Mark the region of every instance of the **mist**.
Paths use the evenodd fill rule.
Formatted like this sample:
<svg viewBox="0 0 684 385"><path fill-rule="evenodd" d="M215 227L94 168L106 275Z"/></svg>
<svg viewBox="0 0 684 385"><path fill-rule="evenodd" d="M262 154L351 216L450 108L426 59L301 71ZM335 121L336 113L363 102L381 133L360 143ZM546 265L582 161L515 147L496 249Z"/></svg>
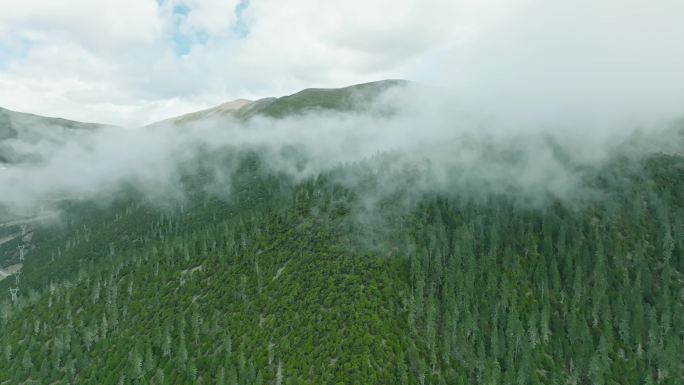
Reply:
<svg viewBox="0 0 684 385"><path fill-rule="evenodd" d="M684 44L684 25L678 20L684 9L678 1L647 2L634 0L625 2L576 3L528 1L462 43L446 47L408 73L425 82L393 87L359 111L341 112L317 110L277 119L256 116L246 121L232 118L207 119L179 127L168 125L148 127L107 127L70 134L47 127L33 127L52 134L40 139L12 138L3 141L3 146L36 161L0 165L0 205L24 209L55 199L111 196L128 184L153 197L182 197L180 165L193 161L200 151L223 151L230 148L258 149L272 169L302 179L331 169L339 165L365 161L370 165L383 154L391 154L391 167L396 171L418 167L423 178L410 188L422 191L451 191L463 187L491 192L521 194L528 197L547 196L567 200L582 194L582 177L587 170L603 166L617 155L638 157L657 152L680 153L683 148L681 119L684 115ZM301 149L307 161L301 165L282 155L284 147Z"/></svg>
<svg viewBox="0 0 684 385"><path fill-rule="evenodd" d="M391 154L391 172L421 166L422 184L410 187L421 190L445 190L466 186L471 189L485 188L492 192L516 191L528 195L543 193L566 199L578 191L583 169L599 166L617 152L636 155L656 151L677 151L676 141L665 140L659 145L655 139L678 133L669 129L670 124L630 127L588 131L578 124L578 130L556 130L557 126L529 125L522 122L501 124L458 106L459 97L433 88L409 85L388 90L363 112L312 112L280 119L257 117L244 121L234 119L206 120L180 127L167 125L139 128L108 127L28 145L17 139L8 141L15 151L41 155L39 161L9 164L0 170L1 204L8 206L27 207L50 200L90 197L103 198L131 185L152 197L178 197L183 195L180 183L181 165L192 163L204 151L216 152L244 149L257 150L273 170L301 179L332 169L339 165L364 161L373 167L374 160L384 154ZM294 148L304 153L304 164L284 155L284 148ZM633 139L638 131L657 145L646 148ZM378 167L386 167L388 162L376 162ZM573 126L570 121L561 126Z"/></svg>

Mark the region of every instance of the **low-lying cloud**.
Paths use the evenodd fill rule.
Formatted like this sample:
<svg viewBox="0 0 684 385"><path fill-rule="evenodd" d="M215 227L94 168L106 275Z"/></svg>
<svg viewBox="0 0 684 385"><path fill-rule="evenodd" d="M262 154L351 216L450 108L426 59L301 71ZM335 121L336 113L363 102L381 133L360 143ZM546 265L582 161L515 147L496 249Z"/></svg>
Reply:
<svg viewBox="0 0 684 385"><path fill-rule="evenodd" d="M580 182L582 169L599 165L618 151L638 152L639 144L629 140L638 128L650 138L663 137L670 125L606 126L594 131L583 128L580 121L566 121L558 125L530 124L526 121L502 122L471 110L450 92L416 85L392 87L361 112L313 111L280 119L257 117L244 121L230 118L208 119L182 126L159 126L140 128L105 127L98 130L84 131L27 145L18 138L7 140L5 144L40 156L40 160L7 165L0 169L0 204L24 207L54 199L112 195L124 185L134 185L141 191L158 196L177 196L182 193L180 166L192 162L200 152L226 151L233 148L258 150L274 170L302 178L332 169L338 165L366 160L371 166L378 155L389 154L393 171L429 164L430 178L422 179L423 185L409 186L416 189L440 189L479 186L491 192L515 191L529 195L543 193L562 198L570 198ZM296 148L304 154L306 162L297 164L292 158L282 155L285 148ZM667 141L675 152L679 147ZM663 145L655 150L667 150Z"/></svg>
<svg viewBox="0 0 684 385"><path fill-rule="evenodd" d="M330 169L338 164L356 162L390 152L396 169L430 163L431 177L415 188L454 188L468 184L532 195L541 193L571 199L586 169L602 165L617 153L641 154L660 151L682 153L681 119L684 115L684 44L684 24L679 20L684 11L681 1L669 0L650 2L639 0L593 2L531 1L514 2L516 6L504 7L500 17L484 17L470 36L433 48L409 65L404 65L405 72L438 87L410 85L387 90L370 108L353 112L314 111L277 120L259 117L244 121L233 119L205 120L183 127L110 128L56 136L51 127L43 127L51 139L24 141L21 137L2 141L16 153L38 154L41 161L7 165L0 169L0 205L25 206L53 198L113 194L123 183L138 186L142 191L179 193L179 165L192 160L200 149L253 148L262 152L273 168L300 178ZM298 165L280 155L287 146L301 149L309 161Z"/></svg>

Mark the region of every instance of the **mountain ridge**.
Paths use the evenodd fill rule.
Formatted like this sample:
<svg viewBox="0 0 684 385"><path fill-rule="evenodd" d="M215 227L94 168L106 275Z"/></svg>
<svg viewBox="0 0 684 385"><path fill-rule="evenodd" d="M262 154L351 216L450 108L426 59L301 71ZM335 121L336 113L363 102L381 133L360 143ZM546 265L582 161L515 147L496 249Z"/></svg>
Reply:
<svg viewBox="0 0 684 385"><path fill-rule="evenodd" d="M404 86L414 83L407 80L397 79L386 79L335 88L306 88L292 94L279 97L266 97L255 100L237 99L209 108L165 119L148 124L147 127L169 124L174 125L181 125L196 122L203 119L216 118L233 118L244 120L257 116L262 116L276 118L282 118L288 115L299 114L315 110L327 110L346 111L364 106L362 105L371 101L381 93L391 87ZM229 108L225 108L228 104Z"/></svg>
<svg viewBox="0 0 684 385"><path fill-rule="evenodd" d="M41 158L40 154L32 152L17 152L12 142L17 142L27 144L34 144L43 140L54 141L66 140L69 136L85 132L91 132L108 127L114 127L105 124L81 122L57 117L47 117L31 113L19 112L0 107L0 163L12 163L33 162Z"/></svg>
<svg viewBox="0 0 684 385"><path fill-rule="evenodd" d="M347 111L356 107L362 107L363 103L371 101L381 93L391 87L413 85L417 83L402 79L385 79L341 87L329 88L309 87L291 94L278 97L266 97L253 100L242 98L231 100L218 105L149 123L143 127L151 127L163 125L181 125L207 118L224 118L233 117L244 120L256 116L265 116L277 118L282 118L289 114L296 114L314 110L330 110ZM0 140L11 133L12 120L33 120L33 124L38 123L61 127L80 129L95 129L103 127L117 127L116 125L94 122L85 122L66 118L41 115L29 112L22 112L0 107Z"/></svg>

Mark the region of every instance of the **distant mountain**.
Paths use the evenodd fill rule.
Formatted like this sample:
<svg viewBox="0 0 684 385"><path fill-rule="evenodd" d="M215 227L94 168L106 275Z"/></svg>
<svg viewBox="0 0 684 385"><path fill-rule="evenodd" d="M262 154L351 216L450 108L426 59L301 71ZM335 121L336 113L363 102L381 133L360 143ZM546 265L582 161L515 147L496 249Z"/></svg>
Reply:
<svg viewBox="0 0 684 385"><path fill-rule="evenodd" d="M55 127L70 129L91 130L101 128L104 124L94 123L87 123L55 117L49 117L28 113L18 112L0 107L0 140L18 137L23 131L36 131L36 125Z"/></svg>
<svg viewBox="0 0 684 385"><path fill-rule="evenodd" d="M244 120L257 116L278 118L310 112L330 110L339 111L363 110L384 91L390 88L412 84L410 81L391 79L359 84L341 88L309 88L290 95L279 97L269 97L256 100L238 99L210 108L155 122L147 126L172 125L182 125L208 119L231 117ZM14 162L22 158L19 154L14 154L6 142L11 141L33 142L52 138L58 140L62 134L73 134L85 130L89 131L107 127L108 125L75 121L56 117L49 117L14 111L0 107L0 162Z"/></svg>
<svg viewBox="0 0 684 385"><path fill-rule="evenodd" d="M57 143L66 139L71 135L76 135L85 131L90 131L105 127L105 125L93 123L86 123L54 117L46 117L38 115L13 111L0 107L0 163L17 163L35 160L39 158L39 154L30 148L41 142ZM18 146L23 150L17 150ZM22 144L20 147L15 144Z"/></svg>
<svg viewBox="0 0 684 385"><path fill-rule="evenodd" d="M288 115L299 114L315 110L328 110L347 111L357 109L362 109L376 98L383 92L392 87L408 85L410 82L403 80L384 80L366 83L340 88L309 88L288 96L277 98L264 99L257 105L249 105L242 109L236 111L237 115L244 118L259 115L280 118Z"/></svg>
<svg viewBox="0 0 684 385"><path fill-rule="evenodd" d="M166 124L179 125L197 121L208 118L215 117L220 117L226 115L230 115L244 107L245 107L255 102L245 99L237 99L218 106L198 111L167 119L151 124L150 126L162 125Z"/></svg>
<svg viewBox="0 0 684 385"><path fill-rule="evenodd" d="M362 110L384 91L392 87L404 86L412 83L405 80L391 79L359 84L341 88L308 88L288 96L263 98L255 101L244 99L239 99L225 103L215 107L156 122L149 126L154 126L166 124L179 125L190 123L212 118L230 117L245 120L257 116L280 118L290 115L295 115L315 111L323 111L328 110L339 111Z"/></svg>

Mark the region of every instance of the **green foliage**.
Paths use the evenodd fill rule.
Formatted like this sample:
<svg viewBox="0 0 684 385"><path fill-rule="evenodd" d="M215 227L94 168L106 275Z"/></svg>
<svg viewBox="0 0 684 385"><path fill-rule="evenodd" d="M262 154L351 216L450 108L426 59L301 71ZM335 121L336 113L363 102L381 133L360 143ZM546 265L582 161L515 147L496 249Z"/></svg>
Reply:
<svg viewBox="0 0 684 385"><path fill-rule="evenodd" d="M3 302L4 315L0 320L0 384L58 384L550 384L683 383L684 344L684 159L676 156L655 156L641 161L621 160L587 177L586 184L600 197L577 205L550 200L532 208L507 195L422 194L416 197L408 186L375 196L375 208L368 209L366 195L377 188L374 172L366 173L363 165L342 167L329 173L299 181L267 170L253 153L226 157L233 164L228 198L216 193L210 175L201 168L186 176L187 198L162 207L145 201L132 192L105 207L86 202L64 203L61 226L36 227L33 250L26 260L18 303ZM341 183L349 172L357 176L355 183ZM12 285L2 280L3 294Z"/></svg>
<svg viewBox="0 0 684 385"><path fill-rule="evenodd" d="M306 89L291 95L278 98L265 99L238 111L237 116L241 118L247 118L257 115L279 118L316 111L326 110L345 111L360 111L365 108L384 91L392 87L409 83L402 80L385 80L375 82L360 84L342 88L324 89Z"/></svg>

